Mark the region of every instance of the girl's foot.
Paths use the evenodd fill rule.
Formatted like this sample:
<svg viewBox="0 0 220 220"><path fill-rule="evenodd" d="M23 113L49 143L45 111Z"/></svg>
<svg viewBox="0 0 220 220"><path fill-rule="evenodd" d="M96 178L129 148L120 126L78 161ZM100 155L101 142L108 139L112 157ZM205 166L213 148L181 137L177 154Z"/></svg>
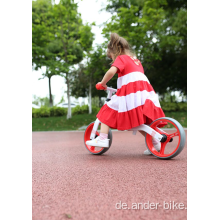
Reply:
<svg viewBox="0 0 220 220"><path fill-rule="evenodd" d="M99 136L94 139L89 141L86 141L86 143L87 145L96 147L107 148L109 147L109 139L101 140Z"/></svg>

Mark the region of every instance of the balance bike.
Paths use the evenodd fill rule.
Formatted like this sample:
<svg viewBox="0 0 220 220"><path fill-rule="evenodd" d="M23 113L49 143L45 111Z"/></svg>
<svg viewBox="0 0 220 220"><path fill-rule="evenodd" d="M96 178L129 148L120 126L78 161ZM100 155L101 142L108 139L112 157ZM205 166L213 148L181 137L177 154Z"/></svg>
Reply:
<svg viewBox="0 0 220 220"><path fill-rule="evenodd" d="M162 117L152 122L149 126L145 124L135 127L127 131L133 131L133 134L136 135L137 131L142 131L146 132L145 139L146 146L151 153L156 157L160 159L170 159L178 155L183 149L185 145L185 141L186 139L184 130L180 123L174 119L167 117ZM86 141L91 140L99 136L100 132L100 127L101 123L98 118L94 122L90 123L86 129L84 135L84 142L87 150L92 154L96 155L100 155L108 151L111 146L113 137L112 136L112 132L110 128L109 130L108 136L109 142L109 148L105 148L90 146L86 144ZM106 99L105 104L111 99L113 93L118 91L117 90L109 87L107 87L108 94ZM161 148L159 152L155 149L152 143L152 138L153 138L161 142ZM102 84L97 84L96 87L99 90L103 90L106 89L100 85ZM159 124L164 124L165 122L167 124L161 129Z"/></svg>

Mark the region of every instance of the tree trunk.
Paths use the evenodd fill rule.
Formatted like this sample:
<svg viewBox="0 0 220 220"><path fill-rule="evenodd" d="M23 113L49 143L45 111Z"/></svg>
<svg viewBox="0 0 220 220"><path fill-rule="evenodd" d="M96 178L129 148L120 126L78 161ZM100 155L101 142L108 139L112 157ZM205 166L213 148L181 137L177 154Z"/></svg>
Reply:
<svg viewBox="0 0 220 220"><path fill-rule="evenodd" d="M91 82L90 80L89 89L89 114L93 113L92 112L92 94L91 90L92 90L91 86Z"/></svg>
<svg viewBox="0 0 220 220"><path fill-rule="evenodd" d="M69 83L68 74L66 74L67 88L67 94L68 104L67 119L70 119L72 117L71 114L71 109L70 94Z"/></svg>
<svg viewBox="0 0 220 220"><path fill-rule="evenodd" d="M53 100L51 90L51 77L48 77L49 83L49 95L50 107L54 106L53 105Z"/></svg>

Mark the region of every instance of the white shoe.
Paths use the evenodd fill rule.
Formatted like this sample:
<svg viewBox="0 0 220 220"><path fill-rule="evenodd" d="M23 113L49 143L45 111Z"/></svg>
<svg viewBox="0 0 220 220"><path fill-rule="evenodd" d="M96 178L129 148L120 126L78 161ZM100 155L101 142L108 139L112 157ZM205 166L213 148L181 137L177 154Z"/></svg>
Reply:
<svg viewBox="0 0 220 220"><path fill-rule="evenodd" d="M152 154L148 149L144 151L144 155L151 155Z"/></svg>
<svg viewBox="0 0 220 220"><path fill-rule="evenodd" d="M108 148L109 146L109 139L101 140L100 139L99 135L98 137L95 138L95 139L88 141L86 141L86 144L92 146L97 147Z"/></svg>
<svg viewBox="0 0 220 220"><path fill-rule="evenodd" d="M160 151L161 147L161 143L157 140L153 138L152 142L154 146L154 148L158 151ZM148 149L144 151L144 155L151 155L152 154Z"/></svg>

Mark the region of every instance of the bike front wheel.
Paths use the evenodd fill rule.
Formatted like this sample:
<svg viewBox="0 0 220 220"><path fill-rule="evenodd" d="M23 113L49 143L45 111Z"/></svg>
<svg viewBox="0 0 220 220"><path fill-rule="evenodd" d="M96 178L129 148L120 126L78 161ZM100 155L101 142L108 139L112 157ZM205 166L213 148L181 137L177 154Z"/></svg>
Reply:
<svg viewBox="0 0 220 220"><path fill-rule="evenodd" d="M100 155L108 151L111 146L112 142L112 134L111 129L109 129L108 138L109 139L110 139L109 143L109 147L107 148L103 148L92 146L86 144L86 141L90 140L90 136L94 125L94 122L93 122L89 124L86 129L84 135L84 143L87 150L92 154L96 155ZM102 124L99 124L99 126L96 132L96 136L95 137L99 136L100 134L100 125Z"/></svg>

